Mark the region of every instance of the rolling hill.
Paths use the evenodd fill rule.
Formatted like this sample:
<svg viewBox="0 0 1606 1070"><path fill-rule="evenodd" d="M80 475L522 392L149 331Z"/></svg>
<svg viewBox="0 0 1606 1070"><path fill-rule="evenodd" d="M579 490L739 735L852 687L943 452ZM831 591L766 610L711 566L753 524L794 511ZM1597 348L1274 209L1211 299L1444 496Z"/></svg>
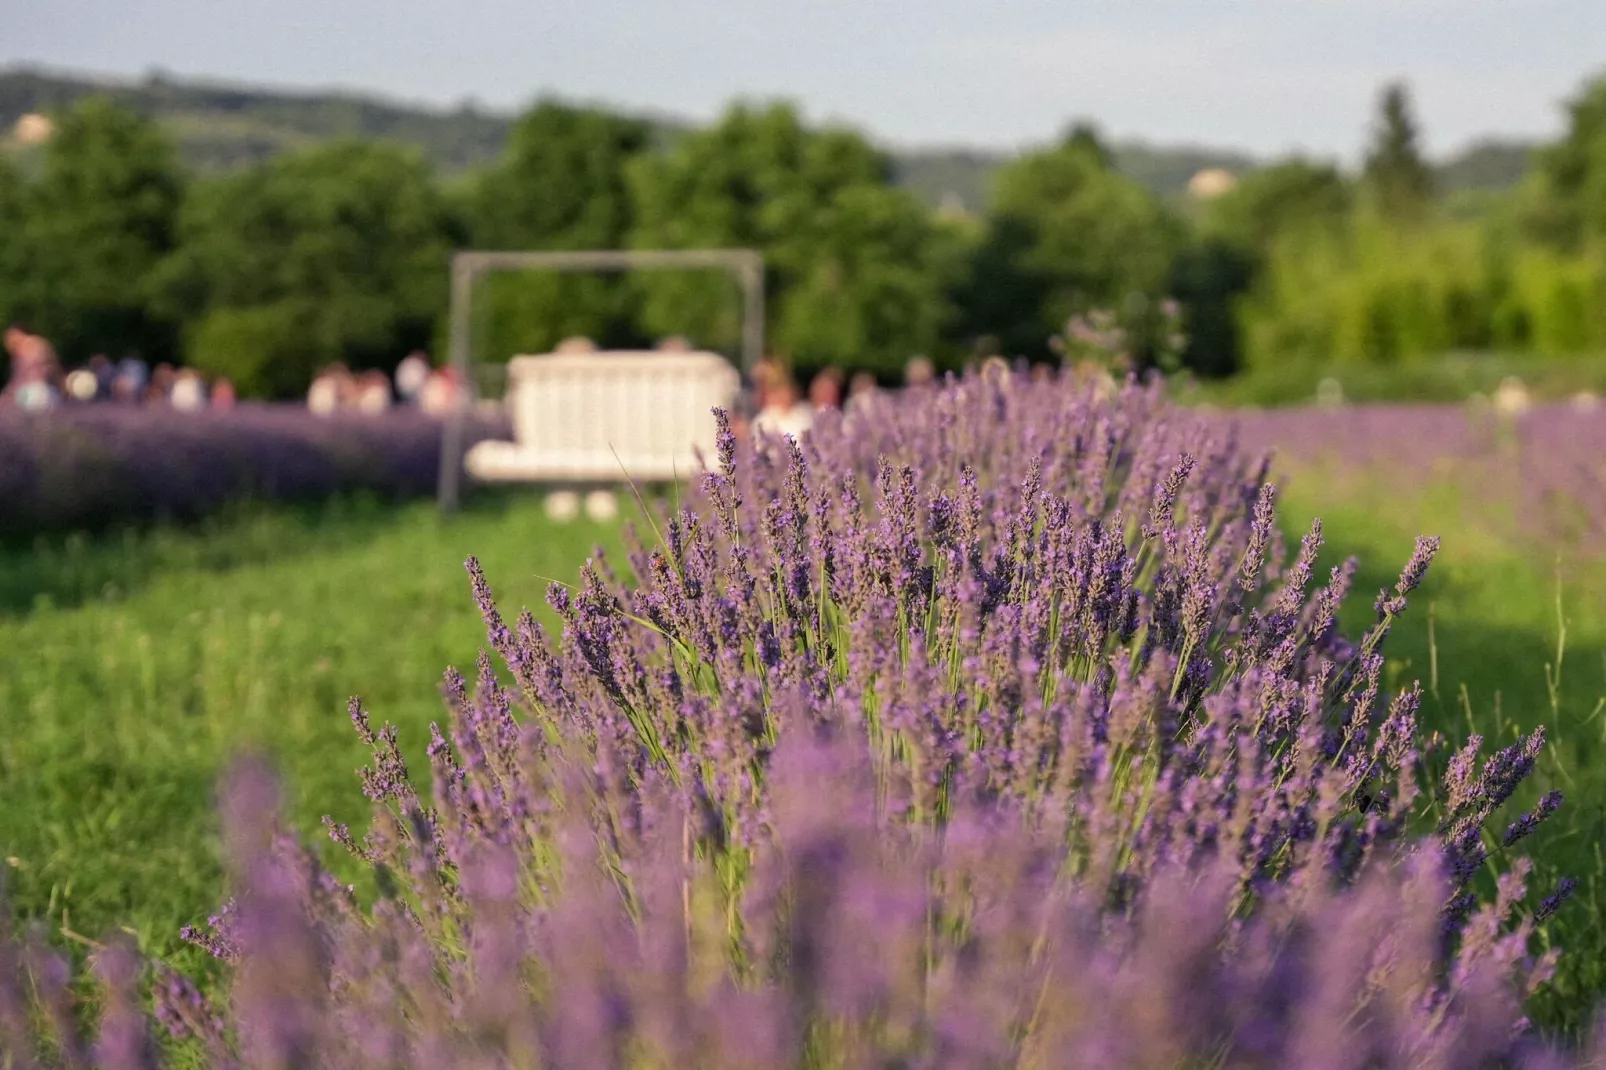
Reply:
<svg viewBox="0 0 1606 1070"><path fill-rule="evenodd" d="M420 147L445 175L458 175L491 161L501 150L516 116L467 105L445 110L350 92L305 92L174 78L157 72L138 82L23 67L0 69L0 130L8 133L22 115L53 111L100 92L160 121L176 139L185 160L200 173L213 173L251 166L284 152L343 137L387 139ZM963 149L893 150L896 180L931 204L978 214L986 209L991 175L1010 158L1005 154ZM1166 199L1181 197L1189 177L1202 168L1221 168L1240 175L1260 162L1246 153L1201 147L1164 147L1128 139L1113 146L1117 168L1129 177ZM1525 170L1532 145L1486 139L1439 167L1445 189L1499 190L1513 186ZM692 124L654 115L650 120L669 138Z"/></svg>

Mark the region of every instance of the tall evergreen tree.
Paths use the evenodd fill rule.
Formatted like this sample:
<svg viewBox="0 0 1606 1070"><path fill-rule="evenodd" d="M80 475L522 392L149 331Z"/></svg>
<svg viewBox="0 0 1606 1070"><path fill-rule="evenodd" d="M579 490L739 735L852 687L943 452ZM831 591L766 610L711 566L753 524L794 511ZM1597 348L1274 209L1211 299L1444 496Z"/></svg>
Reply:
<svg viewBox="0 0 1606 1070"><path fill-rule="evenodd" d="M1434 195L1434 179L1431 169L1421 156L1419 134L1407 86L1397 82L1386 85L1380 97L1378 118L1365 164L1364 175L1381 211L1387 217L1398 221L1418 216Z"/></svg>

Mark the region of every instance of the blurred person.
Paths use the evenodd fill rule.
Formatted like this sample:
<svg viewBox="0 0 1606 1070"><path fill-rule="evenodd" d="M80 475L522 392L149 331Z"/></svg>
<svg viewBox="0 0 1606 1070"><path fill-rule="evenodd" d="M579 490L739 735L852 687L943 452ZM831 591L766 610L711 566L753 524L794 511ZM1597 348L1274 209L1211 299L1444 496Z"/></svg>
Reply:
<svg viewBox="0 0 1606 1070"><path fill-rule="evenodd" d="M816 375L810 383L808 395L811 406L817 412L841 407L843 400L844 375L840 369L833 366L825 368Z"/></svg>
<svg viewBox="0 0 1606 1070"><path fill-rule="evenodd" d="M138 356L126 356L118 363L113 380L113 400L131 404L139 402L149 376L148 365Z"/></svg>
<svg viewBox="0 0 1606 1070"><path fill-rule="evenodd" d="M76 403L85 404L95 402L100 388L94 372L86 368L80 368L68 373L65 382L65 395Z"/></svg>
<svg viewBox="0 0 1606 1070"><path fill-rule="evenodd" d="M1493 397L1494 408L1503 416L1513 418L1521 416L1528 412L1533 406L1533 399L1530 391L1520 378L1513 376L1508 376L1501 381Z"/></svg>
<svg viewBox="0 0 1606 1070"><path fill-rule="evenodd" d="M571 336L563 340L555 347L554 352L567 354L574 353L593 353L598 351L596 344L588 338L583 336Z"/></svg>
<svg viewBox="0 0 1606 1070"><path fill-rule="evenodd" d="M681 336L676 335L661 339L654 348L660 352L694 352L694 347L689 340Z"/></svg>
<svg viewBox="0 0 1606 1070"><path fill-rule="evenodd" d="M176 369L169 363L161 362L152 371L149 382L144 391L144 399L149 404L170 404L172 389L177 379Z"/></svg>
<svg viewBox="0 0 1606 1070"><path fill-rule="evenodd" d="M206 408L208 399L206 385L200 374L193 369L185 368L178 371L169 393L169 403L176 410L184 412L197 412Z"/></svg>
<svg viewBox="0 0 1606 1070"><path fill-rule="evenodd" d="M235 390L231 381L225 377L220 377L215 381L210 392L209 407L219 411L229 411L235 407L236 399Z"/></svg>
<svg viewBox="0 0 1606 1070"><path fill-rule="evenodd" d="M392 403L391 385L387 376L381 371L374 370L363 373L355 382L356 409L367 414L378 414L387 411Z"/></svg>
<svg viewBox="0 0 1606 1070"><path fill-rule="evenodd" d="M844 408L844 417L855 420L862 418L885 402L886 396L872 373L860 371L854 374L849 383L848 394Z"/></svg>
<svg viewBox="0 0 1606 1070"><path fill-rule="evenodd" d="M460 392L460 384L455 369L449 367L434 371L420 393L420 408L428 415L442 417L451 412L458 402Z"/></svg>
<svg viewBox="0 0 1606 1070"><path fill-rule="evenodd" d="M33 411L51 408L59 403L64 382L54 349L47 340L17 323L7 327L3 337L4 346L10 357L10 375L4 391L0 395L7 397L19 407Z"/></svg>
<svg viewBox="0 0 1606 1070"><path fill-rule="evenodd" d="M802 399L795 381L788 375L781 373L772 379L761 400L760 410L751 423L753 433L783 433L798 438L813 425L814 408Z"/></svg>
<svg viewBox="0 0 1606 1070"><path fill-rule="evenodd" d="M1011 370L1007 361L998 356L991 356L982 361L980 375L983 381L995 386L1001 386L1008 382Z"/></svg>
<svg viewBox="0 0 1606 1070"><path fill-rule="evenodd" d="M96 382L96 400L110 400L113 395L113 386L116 375L116 367L106 354L100 353L92 356L87 366L88 370L94 375Z"/></svg>
<svg viewBox="0 0 1606 1070"><path fill-rule="evenodd" d="M61 395L49 382L42 378L35 378L18 384L14 395L16 407L25 411L44 411L57 407L61 401Z"/></svg>
<svg viewBox="0 0 1606 1070"><path fill-rule="evenodd" d="M1046 363L1032 363L1029 372L1030 381L1035 384L1044 385L1051 384L1054 380L1054 366Z"/></svg>
<svg viewBox="0 0 1606 1070"><path fill-rule="evenodd" d="M752 421L757 417L762 406L764 397L774 380L777 372L777 365L772 358L761 358L744 377L733 403L731 415L732 429L739 437L750 433Z"/></svg>
<svg viewBox="0 0 1606 1070"><path fill-rule="evenodd" d="M420 394L431 373L431 365L425 353L416 350L406 356L398 365L395 374L395 384L397 397L405 404L416 404Z"/></svg>
<svg viewBox="0 0 1606 1070"><path fill-rule="evenodd" d="M918 354L907 362L904 371L904 379L906 387L922 388L934 384L936 376L935 366L929 358Z"/></svg>
<svg viewBox="0 0 1606 1070"><path fill-rule="evenodd" d="M315 415L328 416L345 406L350 394L349 385L350 375L343 364L336 363L325 368L316 375L308 388L307 403L308 409Z"/></svg>
<svg viewBox="0 0 1606 1070"><path fill-rule="evenodd" d="M8 357L8 371L6 383L0 394L7 402L15 403L19 388L34 378L33 356L28 343L30 335L21 325L11 324L4 330L3 345Z"/></svg>

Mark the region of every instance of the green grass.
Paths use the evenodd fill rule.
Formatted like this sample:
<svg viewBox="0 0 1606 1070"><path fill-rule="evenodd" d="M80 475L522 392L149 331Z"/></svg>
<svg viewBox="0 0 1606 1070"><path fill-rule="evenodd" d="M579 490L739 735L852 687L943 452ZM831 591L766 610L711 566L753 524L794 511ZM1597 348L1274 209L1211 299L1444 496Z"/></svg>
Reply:
<svg viewBox="0 0 1606 1070"><path fill-rule="evenodd" d="M1441 535L1442 550L1386 645L1388 685L1399 688L1419 679L1426 690L1421 716L1425 733L1437 730L1458 748L1474 730L1485 737L1485 754L1544 724L1548 744L1535 772L1489 826L1496 833L1550 789L1563 790L1565 805L1552 819L1516 848L1537 862L1527 903L1531 908L1565 874L1581 881L1573 899L1540 935L1563 949L1562 966L1550 991L1531 1011L1541 1028L1572 1033L1589 1026L1589 1013L1606 995L1606 929L1602 925L1606 878L1602 841L1606 834L1606 560L1581 554L1578 548L1524 543L1501 518L1479 514L1451 482L1439 482L1402 494L1399 479L1355 473L1295 470L1284 488L1283 515L1292 539L1321 515L1327 544L1323 568L1352 553L1362 562L1342 623L1355 636L1376 619L1370 606L1378 589L1393 586L1418 534ZM1481 883L1492 893L1492 865Z"/></svg>
<svg viewBox="0 0 1606 1070"><path fill-rule="evenodd" d="M437 685L447 664L469 670L484 635L461 562L478 554L504 606L544 607L545 575L569 580L595 544L619 546L612 526L549 524L531 496L491 498L444 522L428 504L396 508L349 502L305 510L251 510L190 530L91 540L60 540L0 553L0 869L18 912L93 938L126 925L147 950L193 970L204 965L175 935L219 903L222 890L210 793L228 754L242 746L266 747L284 771L294 824L338 860L317 822L325 812L361 828L368 812L354 773L366 758L344 714L348 695L362 694L376 719L398 722L405 751L421 762L428 721L443 717ZM1444 551L1389 642L1391 684L1431 684L1424 719L1459 744L1474 724L1493 747L1543 721L1551 743L1534 781L1496 821L1499 830L1550 786L1568 793L1560 815L1525 845L1542 860L1534 884L1545 888L1562 872L1585 880L1579 896L1546 931L1568 951L1555 991L1535 1009L1541 1024L1576 1029L1606 990L1606 939L1600 923L1606 805L1606 658L1606 566L1525 544L1492 518L1480 516L1447 484L1403 495L1395 483L1298 471L1284 489L1285 524L1294 540L1317 513L1325 519L1331 561L1353 551L1364 563L1345 625L1353 635L1369 624L1375 590L1393 583L1418 533L1443 535ZM1557 663L1557 575L1567 631L1560 685L1552 692L1547 666Z"/></svg>
<svg viewBox="0 0 1606 1070"><path fill-rule="evenodd" d="M348 695L362 695L375 719L397 722L404 748L421 762L429 720L445 720L438 685L448 664L470 676L484 633L462 564L469 553L479 555L501 601L538 608L550 627L541 574L570 581L595 544L618 547L617 528L580 521L563 527L549 523L531 497L504 497L443 521L427 503L395 509L348 503L307 510L252 511L188 532L164 531L119 539L58 541L0 559L0 869L14 911L92 938L125 925L147 951L196 967L202 964L177 938L178 927L205 917L223 893L211 793L228 755L243 747L263 747L283 769L293 820L307 839L328 843L318 821L324 813L364 828L368 811L354 772L367 758L344 711Z"/></svg>

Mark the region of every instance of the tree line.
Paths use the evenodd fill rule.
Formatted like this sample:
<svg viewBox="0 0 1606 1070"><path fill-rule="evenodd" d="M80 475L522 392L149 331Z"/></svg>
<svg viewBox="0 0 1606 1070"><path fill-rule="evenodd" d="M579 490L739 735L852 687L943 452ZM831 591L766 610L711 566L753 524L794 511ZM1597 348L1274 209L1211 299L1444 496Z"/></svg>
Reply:
<svg viewBox="0 0 1606 1070"><path fill-rule="evenodd" d="M345 139L291 152L237 173L195 176L182 165L174 139L152 119L102 96L57 112L54 133L31 172L0 158L0 318L49 336L67 361L134 352L230 377L244 394L287 397L303 390L317 366L390 367L407 350L442 348L450 250L755 247L766 256L770 346L805 373L831 364L891 376L917 352L950 367L989 353L1051 360L1050 340L1074 314L1113 308L1144 363L1163 357L1161 296L1181 302L1187 338L1181 363L1204 376L1297 361L1403 361L1450 349L1500 349L1563 356L1606 348L1606 77L1588 84L1570 104L1567 134L1539 150L1517 190L1469 202L1444 196L1422 156L1408 92L1399 84L1382 92L1364 169L1353 177L1326 163L1294 157L1251 172L1223 195L1177 206L1121 175L1099 131L1084 124L998 170L985 217L935 211L894 181L893 159L850 128L807 125L790 104L737 102L715 124L664 140L644 121L548 99L523 114L495 163L454 178L437 175L419 151L389 141ZM475 344L484 360L543 350L572 334L623 347L671 334L734 352L739 326L734 282L708 273L670 272L618 276L520 274L486 281Z"/></svg>

